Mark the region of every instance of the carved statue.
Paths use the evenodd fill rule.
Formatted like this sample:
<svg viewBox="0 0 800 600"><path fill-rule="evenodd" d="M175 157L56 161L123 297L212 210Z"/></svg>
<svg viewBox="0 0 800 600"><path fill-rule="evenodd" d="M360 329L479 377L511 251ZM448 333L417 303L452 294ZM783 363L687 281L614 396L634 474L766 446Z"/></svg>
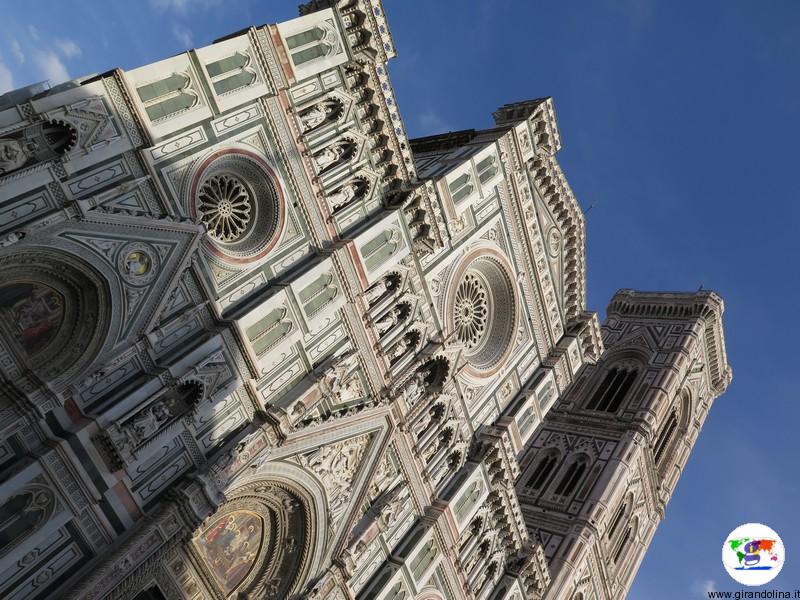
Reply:
<svg viewBox="0 0 800 600"><path fill-rule="evenodd" d="M364 392L361 384L360 379L356 373L353 373L344 385L338 390L338 399L339 403L342 403L354 400L364 396Z"/></svg>
<svg viewBox="0 0 800 600"><path fill-rule="evenodd" d="M157 402L136 415L132 421L132 431L138 444L144 441L153 435L173 416L164 402Z"/></svg>
<svg viewBox="0 0 800 600"><path fill-rule="evenodd" d="M435 455L439 448L440 441L438 437L431 441L422 453L422 457L424 462L426 463L430 462L431 458Z"/></svg>
<svg viewBox="0 0 800 600"><path fill-rule="evenodd" d="M333 192L328 196L328 200L331 207L334 211L344 207L349 204L358 196L361 182L354 180L352 180Z"/></svg>
<svg viewBox="0 0 800 600"><path fill-rule="evenodd" d="M364 297L370 305L376 303L385 294L392 290L388 278L383 278L363 293Z"/></svg>
<svg viewBox="0 0 800 600"><path fill-rule="evenodd" d="M345 157L352 147L352 143L345 141L339 141L328 146L313 156L318 172L324 171L341 161Z"/></svg>
<svg viewBox="0 0 800 600"><path fill-rule="evenodd" d="M338 403L364 396L358 375L351 372L357 364L357 353L351 350L336 359L322 374L321 381L322 392L331 402Z"/></svg>
<svg viewBox="0 0 800 600"><path fill-rule="evenodd" d="M317 128L327 121L335 119L337 112L341 109L341 105L337 100L329 98L318 103L313 106L299 115L303 129L303 133L307 133Z"/></svg>
<svg viewBox="0 0 800 600"><path fill-rule="evenodd" d="M410 345L408 340L404 337L388 350L387 353L388 358L392 361L396 361L405 354L408 350Z"/></svg>
<svg viewBox="0 0 800 600"><path fill-rule="evenodd" d="M25 234L24 232L11 232L0 238L0 248L2 248L10 246L24 238Z"/></svg>
<svg viewBox="0 0 800 600"><path fill-rule="evenodd" d="M42 121L27 126L21 130L15 131L0 139L0 176L17 170L29 163L39 163L64 156L74 145L77 140L77 131L68 123L53 121Z"/></svg>
<svg viewBox="0 0 800 600"><path fill-rule="evenodd" d="M25 147L20 140L5 138L0 138L0 176L20 168L33 156L35 148L30 149Z"/></svg>
<svg viewBox="0 0 800 600"><path fill-rule="evenodd" d="M409 405L415 404L423 395L425 391L424 380L417 374L414 375L408 383L405 390L406 399Z"/></svg>
<svg viewBox="0 0 800 600"><path fill-rule="evenodd" d="M381 336L384 334L398 323L402 314L402 310L397 306L395 306L385 315L373 324Z"/></svg>

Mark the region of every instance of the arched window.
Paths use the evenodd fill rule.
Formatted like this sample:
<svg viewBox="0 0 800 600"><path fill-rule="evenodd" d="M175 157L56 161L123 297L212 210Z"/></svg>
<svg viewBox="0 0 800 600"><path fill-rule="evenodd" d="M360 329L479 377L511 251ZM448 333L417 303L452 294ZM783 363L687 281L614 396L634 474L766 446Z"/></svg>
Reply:
<svg viewBox="0 0 800 600"><path fill-rule="evenodd" d="M524 436L531 428L534 422L536 417L535 412L532 406L529 406L523 414L522 418L520 419L519 426L520 434Z"/></svg>
<svg viewBox="0 0 800 600"><path fill-rule="evenodd" d="M673 408L664 423L653 447L654 459L657 467L666 454L665 452L669 445L678 426L678 421L677 410Z"/></svg>
<svg viewBox="0 0 800 600"><path fill-rule="evenodd" d="M438 552L437 546L434 540L430 540L423 549L420 550L412 561L410 566L412 574L416 582L425 572L436 557Z"/></svg>
<svg viewBox="0 0 800 600"><path fill-rule="evenodd" d="M165 78L136 88L137 93L144 106L149 119L154 122L165 119L194 106L198 100L197 95L189 89L191 81L188 75L175 73Z"/></svg>
<svg viewBox="0 0 800 600"><path fill-rule="evenodd" d="M311 44L320 40L324 37L324 32L322 28L318 27L313 27L313 28L295 35L289 36L286 39L287 47L290 49L294 49Z"/></svg>
<svg viewBox="0 0 800 600"><path fill-rule="evenodd" d="M593 410L607 412L616 412L619 408L635 380L638 374L636 370L628 370L615 367L608 371L600 386L596 390L586 406L587 410Z"/></svg>
<svg viewBox="0 0 800 600"><path fill-rule="evenodd" d="M292 50L291 56L293 63L297 66L326 55L331 52L333 46L321 40L326 39L326 32L322 27L316 26L311 29L288 37L286 39L286 44L289 50Z"/></svg>
<svg viewBox="0 0 800 600"><path fill-rule="evenodd" d="M449 190L454 202L458 203L470 195L474 189L474 188L470 181L471 177L469 173L464 173L449 184Z"/></svg>
<svg viewBox="0 0 800 600"><path fill-rule="evenodd" d="M541 489L549 478L557 462L558 456L555 451L552 451L540 460L528 481L526 487L535 490Z"/></svg>
<svg viewBox="0 0 800 600"><path fill-rule="evenodd" d="M632 539L634 538L637 526L637 520L635 517L626 528L624 534L620 538L616 545L612 554L612 558L615 564L619 564L625 557L624 555Z"/></svg>
<svg viewBox="0 0 800 600"><path fill-rule="evenodd" d="M237 52L230 56L207 64L206 68L216 93L220 95L252 84L256 78L255 72L247 68L250 62L250 56L241 52Z"/></svg>
<svg viewBox="0 0 800 600"><path fill-rule="evenodd" d="M392 227L384 231L364 245L362 252L366 267L370 270L374 270L389 259L401 247L401 236L397 229Z"/></svg>
<svg viewBox="0 0 800 600"><path fill-rule="evenodd" d="M270 312L264 317L246 329L246 333L252 344L253 349L257 356L263 355L281 339L291 331L292 325L290 321L284 319L287 314L287 309L283 307L278 307Z"/></svg>
<svg viewBox="0 0 800 600"><path fill-rule="evenodd" d="M568 496L572 494L581 480L587 468L588 460L583 455L574 459L564 474L555 491L555 495Z"/></svg>
<svg viewBox="0 0 800 600"><path fill-rule="evenodd" d="M496 161L496 157L492 155L479 162L476 166L478 173L478 178L481 184L484 184L494 177L497 172Z"/></svg>
<svg viewBox="0 0 800 600"><path fill-rule="evenodd" d="M0 556L4 555L15 546L44 525L51 517L55 509L55 498L51 490L42 486L35 486L23 490L10 497L7 501L0 506Z"/></svg>
<svg viewBox="0 0 800 600"><path fill-rule="evenodd" d="M299 298L305 312L310 317L316 315L319 311L336 297L338 293L338 288L333 282L334 278L331 273L324 273L310 284L300 291Z"/></svg>
<svg viewBox="0 0 800 600"><path fill-rule="evenodd" d="M627 503L624 501L622 501L619 506L610 523L607 532L607 538L610 540L613 536L619 525L626 513L627 507Z"/></svg>
<svg viewBox="0 0 800 600"><path fill-rule="evenodd" d="M481 493L481 485L478 481L472 483L470 487L456 502L453 508L454 515L458 521L461 521L464 517L475 505Z"/></svg>

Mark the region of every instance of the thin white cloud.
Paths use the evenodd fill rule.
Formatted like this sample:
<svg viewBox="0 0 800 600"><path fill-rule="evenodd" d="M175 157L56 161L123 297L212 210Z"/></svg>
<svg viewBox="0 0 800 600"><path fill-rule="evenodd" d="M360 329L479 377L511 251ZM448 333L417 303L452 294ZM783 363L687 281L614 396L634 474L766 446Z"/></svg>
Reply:
<svg viewBox="0 0 800 600"><path fill-rule="evenodd" d="M28 25L28 30L30 37L34 39L32 40L38 41L40 37L38 29L33 25Z"/></svg>
<svg viewBox="0 0 800 600"><path fill-rule="evenodd" d="M65 58L69 59L78 56L82 53L81 48L72 40L68 38L56 40L55 45L58 50Z"/></svg>
<svg viewBox="0 0 800 600"><path fill-rule="evenodd" d="M418 124L422 135L432 135L441 133L445 133L450 130L450 129L442 117L432 110L424 112L418 117Z"/></svg>
<svg viewBox="0 0 800 600"><path fill-rule="evenodd" d="M692 592L695 597L707 599L709 598L709 592L716 591L716 585L715 581L711 580L704 580L696 582L692 585Z"/></svg>
<svg viewBox="0 0 800 600"><path fill-rule="evenodd" d="M13 78L11 70L0 60L0 94L4 93L11 90L15 87L13 82Z"/></svg>
<svg viewBox="0 0 800 600"><path fill-rule="evenodd" d="M173 32L176 38L181 44L183 46L187 48L192 48L194 44L193 43L193 37L192 33L189 29L176 24L173 28Z"/></svg>
<svg viewBox="0 0 800 600"><path fill-rule="evenodd" d="M19 64L24 64L25 60L25 56L22 50L20 42L16 39L11 39L10 44L11 50Z"/></svg>
<svg viewBox="0 0 800 600"><path fill-rule="evenodd" d="M70 79L70 76L66 67L54 51L49 50L47 51L37 52L34 58L37 68L41 77L45 79L49 80L51 86L61 83Z"/></svg>
<svg viewBox="0 0 800 600"><path fill-rule="evenodd" d="M177 12L184 13L191 7L193 9L204 9L217 4L221 3L221 0L150 0L153 7L160 11L172 10Z"/></svg>

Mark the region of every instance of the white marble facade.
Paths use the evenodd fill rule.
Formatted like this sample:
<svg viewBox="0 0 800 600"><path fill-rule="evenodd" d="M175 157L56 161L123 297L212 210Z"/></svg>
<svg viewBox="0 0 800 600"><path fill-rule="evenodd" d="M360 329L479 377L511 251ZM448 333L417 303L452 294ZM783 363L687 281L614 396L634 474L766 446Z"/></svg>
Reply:
<svg viewBox="0 0 800 600"><path fill-rule="evenodd" d="M495 128L407 140L385 67L395 53L380 0L313 0L290 22L248 29L211 45L127 72L116 70L11 105L0 98L0 538L0 596L5 598L234 599L607 600L624 598L711 404L730 382L722 326L723 301L715 294L617 292L603 327L586 307L584 218L555 157L561 143L551 99L522 102L498 108Z"/></svg>

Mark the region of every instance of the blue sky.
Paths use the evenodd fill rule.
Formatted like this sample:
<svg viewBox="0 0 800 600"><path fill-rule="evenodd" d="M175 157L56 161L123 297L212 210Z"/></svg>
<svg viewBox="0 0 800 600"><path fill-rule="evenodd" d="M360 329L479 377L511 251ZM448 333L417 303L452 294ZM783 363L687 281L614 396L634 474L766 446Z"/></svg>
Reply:
<svg viewBox="0 0 800 600"><path fill-rule="evenodd" d="M588 302L602 314L615 289L696 290L700 285L719 291L726 301L725 325L729 360L734 369L734 383L714 406L629 597L633 600L669 600L707 597L703 589L738 590L721 567L720 552L726 534L744 521L766 522L782 536L789 556L783 572L768 588L791 590L800 587L800 521L796 507L800 493L797 434L800 417L797 387L799 327L793 313L800 294L797 241L800 212L800 5L797 1L575 0L567 2L386 0L386 8L399 53L390 68L402 113L411 136L491 125L491 111L506 102L553 95L564 146L558 157L583 208L594 205L587 218ZM296 0L128 0L5 1L0 49L0 92L45 78L56 81L117 66L130 68L163 58L249 25L285 20L296 16Z"/></svg>

